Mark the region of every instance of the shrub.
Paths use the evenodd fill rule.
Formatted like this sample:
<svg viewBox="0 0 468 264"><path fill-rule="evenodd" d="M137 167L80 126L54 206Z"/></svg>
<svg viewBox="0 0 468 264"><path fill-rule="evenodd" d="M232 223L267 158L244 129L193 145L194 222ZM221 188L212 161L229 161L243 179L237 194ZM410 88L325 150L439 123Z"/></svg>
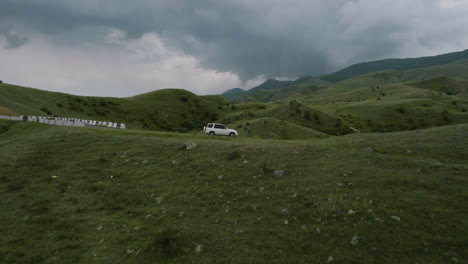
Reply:
<svg viewBox="0 0 468 264"><path fill-rule="evenodd" d="M230 152L227 156L227 159L230 160L234 160L240 158L241 156L240 152L236 151L232 151L234 152Z"/></svg>
<svg viewBox="0 0 468 264"><path fill-rule="evenodd" d="M404 108L403 107L399 107L399 108L394 109L401 114L405 114L406 112Z"/></svg>
<svg viewBox="0 0 468 264"><path fill-rule="evenodd" d="M181 235L179 231L172 229L165 229L158 232L156 236L144 251L148 254L154 256L175 257L183 253L182 249L184 248L185 240L181 238Z"/></svg>
<svg viewBox="0 0 468 264"><path fill-rule="evenodd" d="M45 107L41 107L40 110L41 111L47 113L48 115L52 115L52 112Z"/></svg>

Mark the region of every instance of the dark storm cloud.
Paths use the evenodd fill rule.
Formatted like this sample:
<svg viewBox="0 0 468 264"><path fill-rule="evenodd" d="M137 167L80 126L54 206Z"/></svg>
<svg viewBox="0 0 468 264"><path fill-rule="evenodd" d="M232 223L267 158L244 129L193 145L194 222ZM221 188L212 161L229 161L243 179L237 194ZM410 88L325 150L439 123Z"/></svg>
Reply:
<svg viewBox="0 0 468 264"><path fill-rule="evenodd" d="M18 34L10 27L0 25L0 35L4 36L6 40L7 45L6 46L7 49L13 49L19 47L23 45L27 42L27 38Z"/></svg>
<svg viewBox="0 0 468 264"><path fill-rule="evenodd" d="M33 1L1 0L0 5L0 24L9 25L19 32L42 32L59 41L74 40L69 42L80 45L80 41L99 42L99 28L114 28L124 31L128 38L138 38L144 33L155 32L161 36L169 46L194 56L207 68L236 73L245 81L260 75L292 77L325 73L350 63L393 56L405 56L412 53L416 56L447 51L467 44L466 39L460 36L464 31L453 33L450 46L437 37L441 32L453 27L445 21L439 23L437 19L459 19L458 24L466 21L461 19L463 12L456 13L459 17L453 17L454 12L448 13L441 11L440 3L455 5L464 0L417 0L413 1L399 0L338 0L330 1L308 0L289 1L279 0L264 1L236 0L138 0L117 0L113 1L93 0L37 0ZM16 35L6 34L9 46L14 47L22 44L26 40ZM429 29L433 24L442 25L440 29Z"/></svg>

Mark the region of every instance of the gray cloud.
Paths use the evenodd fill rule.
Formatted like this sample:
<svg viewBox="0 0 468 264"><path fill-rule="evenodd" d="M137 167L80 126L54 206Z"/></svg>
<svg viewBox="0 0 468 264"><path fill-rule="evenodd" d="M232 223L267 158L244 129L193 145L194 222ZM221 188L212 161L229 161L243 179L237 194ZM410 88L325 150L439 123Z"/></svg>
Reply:
<svg viewBox="0 0 468 264"><path fill-rule="evenodd" d="M26 37L22 36L15 32L12 28L0 25L0 35L2 35L5 37L7 45L6 46L7 49L12 49L17 48L23 45L27 42L28 39Z"/></svg>
<svg viewBox="0 0 468 264"><path fill-rule="evenodd" d="M26 39L22 37L41 33L58 46L76 48L88 43L104 46L108 45L103 37L110 28L124 31L126 39L139 39L143 34L155 32L163 39L167 47L193 57L205 68L221 72L230 72L238 75L243 82L260 76L293 78L308 75L316 75L331 72L352 63L390 57L413 57L436 54L468 48L468 4L466 0L332 0L328 1L314 0L298 0L294 1L278 0L261 1L241 0L116 0L112 1L94 0L39 0L31 1L1 0L0 5L0 23L21 34L5 35L10 48L21 46Z"/></svg>

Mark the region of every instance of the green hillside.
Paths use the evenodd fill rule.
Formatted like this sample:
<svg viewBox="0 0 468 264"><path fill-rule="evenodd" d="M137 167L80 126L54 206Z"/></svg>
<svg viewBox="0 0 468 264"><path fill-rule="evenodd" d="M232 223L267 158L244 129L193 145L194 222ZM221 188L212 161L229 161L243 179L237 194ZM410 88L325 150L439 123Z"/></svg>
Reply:
<svg viewBox="0 0 468 264"><path fill-rule="evenodd" d="M322 79L332 82L336 82L344 80L371 72L386 70L405 70L417 68L423 68L433 66L447 64L459 60L468 59L468 50L463 51L434 56L417 58L395 59L388 59L376 61L360 63L352 65L344 69L329 75L322 77Z"/></svg>
<svg viewBox="0 0 468 264"><path fill-rule="evenodd" d="M264 90L274 89L287 86L293 83L293 81L281 81L273 79L268 79L263 83L257 86L250 89L249 91Z"/></svg>
<svg viewBox="0 0 468 264"><path fill-rule="evenodd" d="M284 140L289 139L301 139L322 138L327 137L327 134L319 132L315 130L288 122L274 118L264 117L266 118L260 118L254 119L247 121L239 121L232 124L230 126L240 131L242 136L259 138L270 139L280 139Z"/></svg>
<svg viewBox="0 0 468 264"><path fill-rule="evenodd" d="M254 101L259 102L271 102L285 99L294 96L309 95L327 86L329 83L324 81L317 77L306 76L298 79L294 81L283 81L280 85L266 89L253 89L232 95L231 93L236 91L230 90L220 96L222 96L229 101L240 102Z"/></svg>
<svg viewBox="0 0 468 264"><path fill-rule="evenodd" d="M460 125L398 133L352 135L300 141L278 141L240 138L232 139L169 133L57 127L30 123L3 122L0 135L0 258L2 263L257 263L325 263L331 258L337 263L456 263L468 258L466 249L468 245L466 202L468 182L468 171L466 142L468 125ZM187 151L183 146L186 141L194 141L199 146Z"/></svg>
<svg viewBox="0 0 468 264"><path fill-rule="evenodd" d="M412 86L431 90L444 93L451 95L462 94L468 94L468 80L464 80L456 79L445 77L440 77L432 79L408 84L408 85Z"/></svg>
<svg viewBox="0 0 468 264"><path fill-rule="evenodd" d="M221 94L222 97L229 101L238 101L241 95L246 93L247 91L244 90L240 88L233 88Z"/></svg>
<svg viewBox="0 0 468 264"><path fill-rule="evenodd" d="M219 96L198 96L185 90L173 89L160 90L128 98L94 97L87 97L51 92L5 84L0 84L0 114L17 115L34 115L68 117L125 123L131 128L184 132L200 128L206 123L217 119L222 115L231 111L229 102Z"/></svg>
<svg viewBox="0 0 468 264"><path fill-rule="evenodd" d="M334 83L324 81L322 77L307 77L301 78L288 85L279 88L271 89L248 91L236 96L230 97L231 101L240 102L246 101L269 102L294 98L298 96L311 95L318 97L331 94L337 94L359 88L374 86L380 86L388 84L412 82L443 77L461 79L468 79L468 59L462 59L445 64L427 67L404 70L395 70L375 71Z"/></svg>

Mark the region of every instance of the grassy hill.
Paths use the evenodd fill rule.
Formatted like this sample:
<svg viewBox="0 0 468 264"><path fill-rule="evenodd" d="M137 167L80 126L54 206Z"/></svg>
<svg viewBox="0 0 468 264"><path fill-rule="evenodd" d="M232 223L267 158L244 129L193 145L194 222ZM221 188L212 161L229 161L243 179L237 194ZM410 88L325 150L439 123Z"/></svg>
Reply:
<svg viewBox="0 0 468 264"><path fill-rule="evenodd" d="M244 90L240 88L233 88L221 94L222 97L229 101L238 101L238 99L241 95L246 93L247 91Z"/></svg>
<svg viewBox="0 0 468 264"><path fill-rule="evenodd" d="M331 82L336 82L348 79L371 72L386 70L405 70L417 68L423 68L433 66L447 64L459 60L468 59L468 50L456 52L434 56L416 58L396 59L388 59L369 62L360 63L352 65L344 69L329 75L321 77L325 80Z"/></svg>
<svg viewBox="0 0 468 264"><path fill-rule="evenodd" d="M327 134L319 132L313 129L309 129L309 128L274 118L263 117L265 118L260 118L254 119L247 121L243 121L235 122L230 125L241 132L242 136L258 138L271 139L301 139L322 138L327 137Z"/></svg>
<svg viewBox="0 0 468 264"><path fill-rule="evenodd" d="M464 80L456 79L445 77L440 77L432 79L413 83L407 84L412 86L431 90L444 93L449 95L464 94L468 94L468 80Z"/></svg>
<svg viewBox="0 0 468 264"><path fill-rule="evenodd" d="M261 84L257 86L250 89L249 91L264 90L274 89L287 86L293 83L293 81L281 81L273 79L268 79L268 80Z"/></svg>
<svg viewBox="0 0 468 264"><path fill-rule="evenodd" d="M466 249L468 245L468 216L465 207L468 169L466 141L468 128L466 124L406 132L379 134L356 134L340 137L291 141L277 141L242 138L231 139L168 133L129 130L123 131L60 127L18 122L3 122L0 133L0 257L3 263L208 263L325 263L332 258L335 263L459 263L468 258ZM182 147L186 141L194 141L199 147L189 150Z"/></svg>
<svg viewBox="0 0 468 264"><path fill-rule="evenodd" d="M185 90L177 89L166 89L147 93L133 97L125 98L97 97L86 97L40 90L5 84L0 84L0 114L15 115L35 115L69 117L126 123L129 128L135 128L156 130L185 132L195 129L199 129L206 123L217 119L222 115L231 111L229 102L219 96L198 96Z"/></svg>
<svg viewBox="0 0 468 264"><path fill-rule="evenodd" d="M260 89L261 85L248 91L238 92L233 89L221 94L227 100L235 102L245 102L249 101L264 102L271 102L286 99L293 96L309 95L312 94L318 90L327 87L328 83L317 77L306 76L293 81L281 81L274 82L279 85ZM271 81L270 79L263 84ZM233 92L236 95L232 95Z"/></svg>
<svg viewBox="0 0 468 264"><path fill-rule="evenodd" d="M333 83L327 81L322 77L312 77L306 76L284 86L269 89L251 90L231 97L227 97L230 101L241 102L247 101L268 102L293 98L306 95L313 95L317 97L332 94L337 94L351 90L365 87L378 86L389 84L413 82L438 78L453 78L463 80L468 78L468 59L461 59L445 64L426 67L402 70L377 70L357 76L352 76L344 80Z"/></svg>

